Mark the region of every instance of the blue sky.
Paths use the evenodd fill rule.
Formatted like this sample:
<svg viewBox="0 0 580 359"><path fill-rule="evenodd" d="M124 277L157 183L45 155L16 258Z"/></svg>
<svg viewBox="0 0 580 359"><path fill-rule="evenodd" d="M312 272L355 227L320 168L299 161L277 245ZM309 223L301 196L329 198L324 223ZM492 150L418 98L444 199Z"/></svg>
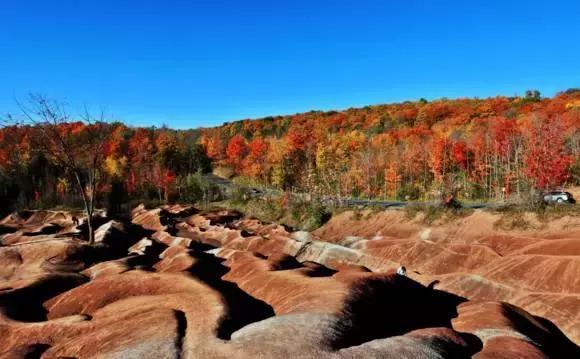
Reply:
<svg viewBox="0 0 580 359"><path fill-rule="evenodd" d="M316 109L327 110L424 98L488 96L521 94L527 89L539 89L545 96L580 84L580 1L443 1L390 0L196 1L82 1L78 0L36 1L4 1L0 7L1 24L0 40L0 114L18 111L14 99L23 99L28 92L39 92L68 103L71 109L102 107L111 115L132 125L167 125L178 128L218 125L225 121L279 114L289 114Z"/></svg>

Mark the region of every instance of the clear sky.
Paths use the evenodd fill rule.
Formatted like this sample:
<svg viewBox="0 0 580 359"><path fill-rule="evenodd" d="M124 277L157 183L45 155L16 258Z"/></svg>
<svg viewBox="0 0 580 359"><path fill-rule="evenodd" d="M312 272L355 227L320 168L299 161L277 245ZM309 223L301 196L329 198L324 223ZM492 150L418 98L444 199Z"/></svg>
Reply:
<svg viewBox="0 0 580 359"><path fill-rule="evenodd" d="M545 96L580 84L580 1L540 1L474 0L470 1L360 0L225 1L221 0L194 1L60 0L56 1L4 0L0 6L0 113L16 112L15 98L22 99L28 92L39 92L68 103L72 109L102 107L116 118L133 125L167 125L178 128L218 125L225 121L279 114L290 114L316 109L326 110L425 98L486 96L522 94L526 89L539 89Z"/></svg>

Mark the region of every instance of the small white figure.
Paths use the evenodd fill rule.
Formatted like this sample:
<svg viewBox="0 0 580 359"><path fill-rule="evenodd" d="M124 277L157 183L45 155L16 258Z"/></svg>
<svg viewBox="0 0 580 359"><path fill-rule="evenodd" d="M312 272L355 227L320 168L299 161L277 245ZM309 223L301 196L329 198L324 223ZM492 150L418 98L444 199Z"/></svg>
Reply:
<svg viewBox="0 0 580 359"><path fill-rule="evenodd" d="M406 276L406 268L404 266L400 266L397 270L397 274L402 276Z"/></svg>

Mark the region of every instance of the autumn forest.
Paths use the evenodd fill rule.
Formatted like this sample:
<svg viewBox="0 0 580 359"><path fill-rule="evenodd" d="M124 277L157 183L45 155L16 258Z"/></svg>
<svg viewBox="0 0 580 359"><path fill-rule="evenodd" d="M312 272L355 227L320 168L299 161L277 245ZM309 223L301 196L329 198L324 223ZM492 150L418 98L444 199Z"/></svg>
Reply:
<svg viewBox="0 0 580 359"><path fill-rule="evenodd" d="M326 112L314 111L300 114L230 122L218 127L183 130L164 128L133 128L118 122L96 122L89 124L80 118L61 117L56 129L83 158L87 136L97 131L105 137L97 155L90 160L95 167L94 190L99 192L97 204L106 202L112 196L119 200L157 199L163 202L195 201L189 194L196 178L211 171L255 185L311 194L314 198L323 196L410 200L436 198L443 193L452 192L464 200L484 201L526 197L533 191L580 184L580 90L571 89L546 99L536 91L527 91L524 96L480 99L456 99L424 100ZM42 123L8 121L0 130L0 200L11 208L73 204L79 200L79 191L74 182L89 186L87 170L77 160L76 169L81 169L79 178L75 179L73 168L46 149L47 143L39 133Z"/></svg>

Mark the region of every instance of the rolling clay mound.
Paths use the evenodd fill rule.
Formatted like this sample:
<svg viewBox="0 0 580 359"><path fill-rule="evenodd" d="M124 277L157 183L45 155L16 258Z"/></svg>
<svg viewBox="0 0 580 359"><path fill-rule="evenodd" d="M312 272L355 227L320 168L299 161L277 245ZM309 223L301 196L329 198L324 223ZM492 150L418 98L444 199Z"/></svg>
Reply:
<svg viewBox="0 0 580 359"><path fill-rule="evenodd" d="M580 357L580 349L552 322L512 305L493 299L478 301L468 296L453 294L454 286L466 287L469 293L485 287L489 297L515 296L539 312L538 302L571 307L577 304L572 298L526 291L530 287L554 290L559 289L532 281L517 288L505 285L502 290L489 291L502 277L497 275L492 264L507 258L480 244L456 243L447 247L413 239L407 243L395 237L351 241L351 248L322 241L323 237L291 232L286 228L244 218L238 212L224 211L201 213L191 206L167 206L153 210L140 206L134 210L131 223L104 220L97 230L99 242L91 247L70 234L78 229L62 229L53 234L30 235L27 226L39 226L43 223L13 223L22 242L0 245L0 358L262 358L471 358L565 358ZM409 272L409 277L394 274L400 258L420 264L421 254L440 258L423 263L422 270L437 272L432 274ZM469 272L478 270L477 261L487 261L490 279ZM573 260L563 265L565 271L577 270ZM549 260L538 265L555 266L548 261L560 257L538 255ZM537 253L518 256L537 258ZM563 327L576 334L574 326ZM14 233L0 236L2 241ZM564 323L565 314L557 319Z"/></svg>
<svg viewBox="0 0 580 359"><path fill-rule="evenodd" d="M316 238L342 244L365 254L356 261L374 270L385 270L386 261L404 264L409 271L409 276L426 285L437 281L437 287L471 299L506 301L520 306L536 315L553 320L573 341L580 342L580 325L578 321L580 290L580 218L567 216L545 223L535 223L530 230L504 231L495 225L502 217L498 214L476 211L470 216L435 225L427 225L419 218L409 220L403 211L385 211L374 214L370 212L358 216L345 212L333 218L325 225L314 232Z"/></svg>
<svg viewBox="0 0 580 359"><path fill-rule="evenodd" d="M544 255L565 256L569 256L580 257L580 238L556 239L548 241L544 241L524 247L523 249L517 251L516 253L521 254L539 254Z"/></svg>
<svg viewBox="0 0 580 359"><path fill-rule="evenodd" d="M516 287L521 287L531 291L557 293L573 293L580 294L580 258L579 256L555 256L533 255L513 255L515 256L504 257L492 262L487 265L482 266L481 271L484 276L499 282Z"/></svg>

